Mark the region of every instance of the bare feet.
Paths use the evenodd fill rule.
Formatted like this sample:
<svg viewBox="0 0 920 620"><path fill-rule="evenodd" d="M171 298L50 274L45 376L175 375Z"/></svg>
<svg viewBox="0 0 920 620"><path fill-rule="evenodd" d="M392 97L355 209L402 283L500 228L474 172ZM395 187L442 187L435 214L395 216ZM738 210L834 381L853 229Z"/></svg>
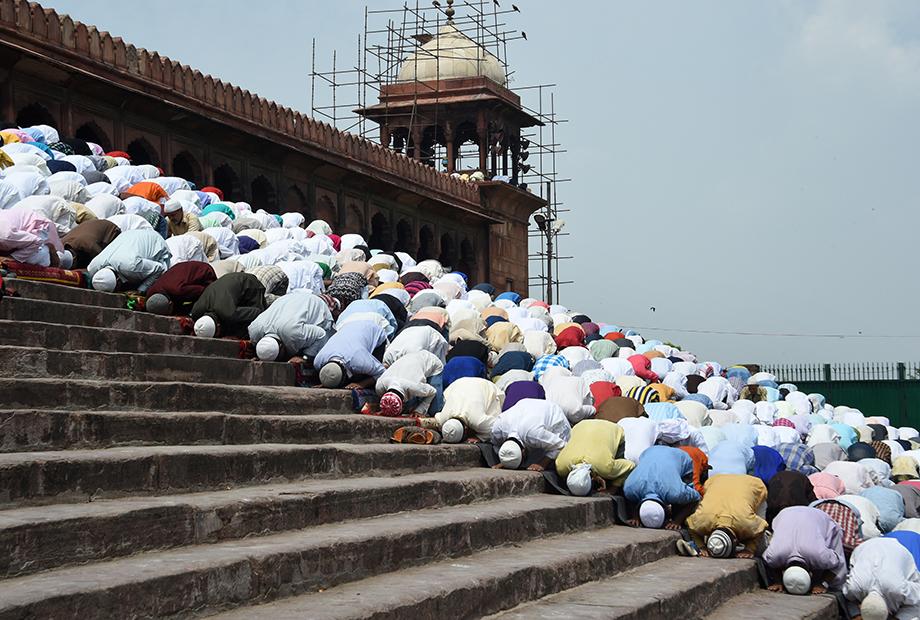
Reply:
<svg viewBox="0 0 920 620"><path fill-rule="evenodd" d="M777 593L781 592L783 590L783 586L780 584L772 584L766 588L768 589L766 590Z"/></svg>
<svg viewBox="0 0 920 620"><path fill-rule="evenodd" d="M820 594L824 594L828 591L827 590L824 586L819 585L815 585L811 590L811 594L817 595Z"/></svg>
<svg viewBox="0 0 920 620"><path fill-rule="evenodd" d="M505 466L501 463L499 463L497 464L492 466L493 469L503 469L504 467Z"/></svg>
<svg viewBox="0 0 920 620"><path fill-rule="evenodd" d="M666 530L673 531L680 531L681 527L677 524L671 521L672 522L667 522L664 526L665 531Z"/></svg>
<svg viewBox="0 0 920 620"><path fill-rule="evenodd" d="M626 521L626 525L635 528L639 528L641 525L639 520L637 519L631 519Z"/></svg>
<svg viewBox="0 0 920 620"><path fill-rule="evenodd" d="M530 471L541 472L545 469L543 465L539 463L535 463L530 465L526 468Z"/></svg>
<svg viewBox="0 0 920 620"><path fill-rule="evenodd" d="M700 549L699 551L700 557L710 557L710 552L709 554L708 549Z"/></svg>

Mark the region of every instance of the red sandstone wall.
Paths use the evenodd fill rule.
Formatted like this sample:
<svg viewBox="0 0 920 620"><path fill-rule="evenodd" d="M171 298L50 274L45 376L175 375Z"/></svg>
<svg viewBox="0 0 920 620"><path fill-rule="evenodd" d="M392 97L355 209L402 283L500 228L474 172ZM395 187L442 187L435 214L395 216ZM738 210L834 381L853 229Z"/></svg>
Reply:
<svg viewBox="0 0 920 620"><path fill-rule="evenodd" d="M355 135L343 132L294 110L282 106L153 52L126 43L120 38L47 9L36 3L23 0L0 0L0 32L12 41L23 39L51 53L62 53L103 74L111 72L141 81L146 90L157 89L169 100L186 99L208 108L211 116L231 116L296 139L317 148L335 152L411 183L433 189L462 201L479 205L480 199L477 187L450 177L422 164Z"/></svg>

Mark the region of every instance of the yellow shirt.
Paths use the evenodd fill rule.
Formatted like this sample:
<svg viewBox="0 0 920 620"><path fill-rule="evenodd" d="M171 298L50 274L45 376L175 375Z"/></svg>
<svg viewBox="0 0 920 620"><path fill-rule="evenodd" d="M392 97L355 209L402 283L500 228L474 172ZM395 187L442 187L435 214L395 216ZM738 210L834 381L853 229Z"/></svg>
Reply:
<svg viewBox="0 0 920 620"><path fill-rule="evenodd" d="M634 469L635 465L632 461L616 457L624 439L624 431L619 425L605 420L589 419L577 423L572 429L570 441L561 451L556 460L557 474L564 479L574 467L582 463L590 464L594 473L618 486L622 485L627 475Z"/></svg>
<svg viewBox="0 0 920 620"><path fill-rule="evenodd" d="M718 528L726 528L732 531L739 542L749 544L756 541L768 526L767 522L756 513L758 509L767 497L767 489L763 482L757 477L739 474L717 474L708 479L704 487L705 491L702 501L695 511L687 520L687 525L699 545L703 539Z"/></svg>

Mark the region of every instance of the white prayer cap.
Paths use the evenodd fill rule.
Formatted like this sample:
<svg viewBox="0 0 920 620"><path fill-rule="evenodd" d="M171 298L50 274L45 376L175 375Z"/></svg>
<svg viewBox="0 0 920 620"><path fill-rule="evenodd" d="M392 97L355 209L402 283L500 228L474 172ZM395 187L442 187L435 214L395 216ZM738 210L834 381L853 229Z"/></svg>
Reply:
<svg viewBox="0 0 920 620"><path fill-rule="evenodd" d="M399 274L395 271L391 269L382 269L377 272L378 279L383 283L396 282L399 278Z"/></svg>
<svg viewBox="0 0 920 620"><path fill-rule="evenodd" d="M799 566L790 566L783 572L783 584L787 593L797 595L804 595L809 593L811 589L811 577L807 570Z"/></svg>
<svg viewBox="0 0 920 620"><path fill-rule="evenodd" d="M718 528L709 535L706 543L708 551L712 557L722 559L731 557L734 552L734 541L728 532L722 528Z"/></svg>
<svg viewBox="0 0 920 620"><path fill-rule="evenodd" d="M115 272L110 268L103 268L94 275L92 279L92 285L95 290L106 292L113 292L116 287L117 281Z"/></svg>
<svg viewBox="0 0 920 620"><path fill-rule="evenodd" d="M163 212L167 214L179 211L184 211L189 212L195 210L195 205L188 201L176 198L171 198L163 205Z"/></svg>
<svg viewBox="0 0 920 620"><path fill-rule="evenodd" d="M64 250L63 252L59 252L58 255L60 263L60 267L64 269L69 269L72 267L74 258L72 253L68 250Z"/></svg>
<svg viewBox="0 0 920 620"><path fill-rule="evenodd" d="M342 365L334 360L325 364L319 371L319 377L322 385L327 388L337 388L341 387L345 379L345 373Z"/></svg>
<svg viewBox="0 0 920 620"><path fill-rule="evenodd" d="M444 422L441 429L441 433L444 443L458 443L462 440L464 431L463 424L458 420L453 418Z"/></svg>
<svg viewBox="0 0 920 620"><path fill-rule="evenodd" d="M213 318L209 316L203 316L197 320L194 325L194 332L196 336L207 338L215 337L217 326Z"/></svg>
<svg viewBox="0 0 920 620"><path fill-rule="evenodd" d="M508 439L502 444L499 450L499 459L502 465L507 469L516 469L520 466L523 459L523 454L520 446L516 441Z"/></svg>
<svg viewBox="0 0 920 620"><path fill-rule="evenodd" d="M666 516L665 510L661 503L651 499L647 499L640 504L639 509L639 519L643 527L655 529L660 529L664 524Z"/></svg>
<svg viewBox="0 0 920 620"><path fill-rule="evenodd" d="M864 598L860 606L860 610L863 620L885 620L889 617L887 605L885 600L877 591L872 591Z"/></svg>
<svg viewBox="0 0 920 620"><path fill-rule="evenodd" d="M256 344L256 353L258 358L263 361L276 361L280 353L280 346L278 340L270 336L265 336Z"/></svg>
<svg viewBox="0 0 920 620"><path fill-rule="evenodd" d="M576 496L587 496L590 492L592 488L591 473L591 465L586 463L581 463L572 470L567 477L566 482L568 488L571 493Z"/></svg>

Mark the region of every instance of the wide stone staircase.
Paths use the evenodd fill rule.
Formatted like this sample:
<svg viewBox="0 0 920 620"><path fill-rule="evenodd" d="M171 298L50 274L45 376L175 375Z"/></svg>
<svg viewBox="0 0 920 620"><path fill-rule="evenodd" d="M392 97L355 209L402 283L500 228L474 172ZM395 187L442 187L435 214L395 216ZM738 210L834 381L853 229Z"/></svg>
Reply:
<svg viewBox="0 0 920 620"><path fill-rule="evenodd" d="M825 597L792 597L759 591L753 562L688 560L674 555L675 533L616 527L610 497L574 498L545 494L543 476L533 472L504 472L483 468L475 445L407 446L386 443L400 421L352 414L348 392L295 388L292 366L239 359L239 342L186 337L178 320L127 310L122 296L13 279L6 282L18 295L0 300L0 619L193 617L215 615L240 618L472 618L488 616L515 618L835 618L834 601Z"/></svg>

